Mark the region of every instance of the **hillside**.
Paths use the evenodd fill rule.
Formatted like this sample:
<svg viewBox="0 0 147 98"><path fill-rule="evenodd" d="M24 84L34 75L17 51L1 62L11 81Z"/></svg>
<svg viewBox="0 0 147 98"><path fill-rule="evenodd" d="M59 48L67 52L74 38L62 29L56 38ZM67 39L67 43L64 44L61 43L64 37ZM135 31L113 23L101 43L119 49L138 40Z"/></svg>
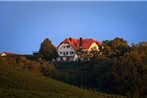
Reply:
<svg viewBox="0 0 147 98"><path fill-rule="evenodd" d="M23 70L12 65L9 65L0 63L0 97L3 98L41 98L103 98L112 97L119 98L122 96L107 95L102 93L98 93L86 90L81 89L58 81L48 78L44 77L40 75L34 74L30 72Z"/></svg>

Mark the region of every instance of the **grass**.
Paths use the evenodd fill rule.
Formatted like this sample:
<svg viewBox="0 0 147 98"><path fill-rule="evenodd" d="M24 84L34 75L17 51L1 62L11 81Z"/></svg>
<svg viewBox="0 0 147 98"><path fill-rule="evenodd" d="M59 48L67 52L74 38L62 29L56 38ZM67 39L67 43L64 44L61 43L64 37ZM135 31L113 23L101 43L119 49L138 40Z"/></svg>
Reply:
<svg viewBox="0 0 147 98"><path fill-rule="evenodd" d="M54 80L55 79L48 78L38 74L34 74L30 72L23 70L15 66L6 64L0 63L0 98L123 98L122 96L110 95L98 92L91 91L82 89L65 83Z"/></svg>

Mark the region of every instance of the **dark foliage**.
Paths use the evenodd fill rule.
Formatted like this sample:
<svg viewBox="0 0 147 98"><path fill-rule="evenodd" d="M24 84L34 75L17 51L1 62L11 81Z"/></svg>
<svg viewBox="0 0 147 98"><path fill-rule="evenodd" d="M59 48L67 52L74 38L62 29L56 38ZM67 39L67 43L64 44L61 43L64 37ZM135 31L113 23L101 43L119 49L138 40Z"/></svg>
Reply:
<svg viewBox="0 0 147 98"><path fill-rule="evenodd" d="M56 66L57 70L58 68L58 73L52 78L62 81L79 86L80 87L84 87L97 90L98 91L102 91L110 93L118 94L127 96L132 97L139 97L137 98L146 97L147 95L147 47L147 43L145 42L140 43L135 45L129 46L126 41L120 38L116 38L113 40L107 40L102 43L106 46L105 47L102 51L104 53L101 55L96 55L93 61L86 62L82 62L58 63Z"/></svg>
<svg viewBox="0 0 147 98"><path fill-rule="evenodd" d="M0 57L0 62L16 65L26 70L32 71L32 72L41 74L48 77L51 77L58 80L71 84L75 85L82 88L92 89L98 91L121 95L130 97L141 98L146 98L147 96L147 44L146 42L142 42L138 44L134 44L131 46L128 45L127 42L120 38L114 38L116 39L103 41L104 47L104 48L101 52L91 52L94 56L90 58L92 60L81 62L83 61L77 62L48 62L45 60L51 60L51 59L56 57L56 55L52 54L51 50L48 50L51 52L46 52L50 55L47 55L45 51L47 51L46 49L50 49L50 47L46 48L44 47L48 45L49 44L44 44L43 45L44 41L41 46L43 47L43 49L39 51L46 50L40 53L41 58L30 56L16 56ZM48 41L50 40L46 41L44 42L46 43L52 43Z"/></svg>
<svg viewBox="0 0 147 98"><path fill-rule="evenodd" d="M41 44L38 56L43 59L49 61L53 60L51 59L57 59L55 58L59 55L58 54L56 49L48 38L46 38Z"/></svg>
<svg viewBox="0 0 147 98"><path fill-rule="evenodd" d="M4 62L3 63L15 65L22 68L22 69L30 71L34 73L42 74L46 76L51 77L57 70L54 65L50 62L50 63L44 60L43 60L40 58L35 59L31 56L8 56L4 57L0 57L0 62Z"/></svg>
<svg viewBox="0 0 147 98"><path fill-rule="evenodd" d="M7 64L0 63L0 98L109 98L125 98L121 96L111 95L107 95L109 94L95 92L88 90L81 89L77 87L69 85L70 84L63 83L50 78L44 77L38 74L35 74L25 70L23 70L15 66Z"/></svg>

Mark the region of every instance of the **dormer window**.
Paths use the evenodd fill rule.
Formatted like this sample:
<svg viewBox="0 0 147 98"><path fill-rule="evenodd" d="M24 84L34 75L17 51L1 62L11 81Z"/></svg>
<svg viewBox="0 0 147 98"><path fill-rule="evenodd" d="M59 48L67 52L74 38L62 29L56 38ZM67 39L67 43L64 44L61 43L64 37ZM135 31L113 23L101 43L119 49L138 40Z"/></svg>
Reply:
<svg viewBox="0 0 147 98"><path fill-rule="evenodd" d="M70 45L67 45L67 48L70 48Z"/></svg>

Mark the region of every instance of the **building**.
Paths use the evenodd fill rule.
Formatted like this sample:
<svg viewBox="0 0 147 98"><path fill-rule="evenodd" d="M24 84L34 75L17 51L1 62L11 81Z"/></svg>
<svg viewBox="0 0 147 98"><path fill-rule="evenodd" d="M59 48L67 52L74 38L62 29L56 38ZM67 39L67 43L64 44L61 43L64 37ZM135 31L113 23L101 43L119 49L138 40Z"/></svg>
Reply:
<svg viewBox="0 0 147 98"><path fill-rule="evenodd" d="M17 55L15 53L5 52L4 52L0 54L0 56L5 57L3 56L8 56Z"/></svg>
<svg viewBox="0 0 147 98"><path fill-rule="evenodd" d="M102 47L102 43L93 39L84 39L82 38L78 39L68 38L64 40L59 44L59 46L57 48L58 53L59 57L58 56L57 61L75 61L82 58L80 56L78 53L80 51L85 52L89 52L93 50L100 51L100 47Z"/></svg>

